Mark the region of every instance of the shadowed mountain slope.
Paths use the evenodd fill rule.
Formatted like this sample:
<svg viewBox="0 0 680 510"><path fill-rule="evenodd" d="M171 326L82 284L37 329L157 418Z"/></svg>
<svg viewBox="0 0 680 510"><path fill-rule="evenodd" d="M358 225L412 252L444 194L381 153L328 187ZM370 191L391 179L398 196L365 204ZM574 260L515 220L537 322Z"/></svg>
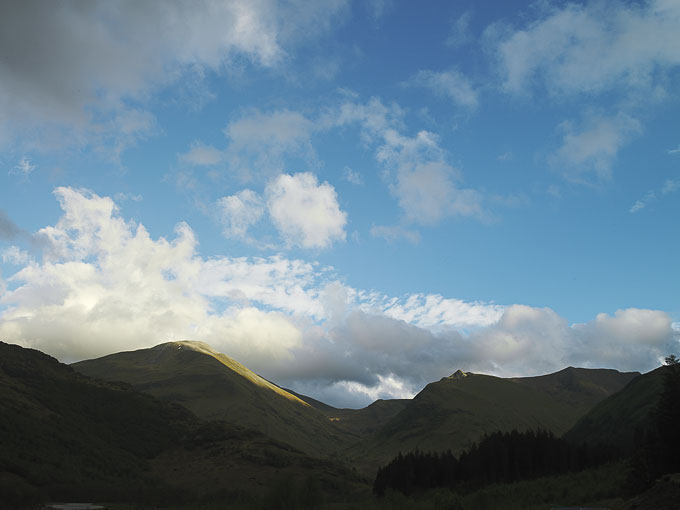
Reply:
<svg viewBox="0 0 680 510"><path fill-rule="evenodd" d="M37 498L74 494L86 489L125 486L132 492L143 489L146 460L185 438L197 423L196 418L180 406L172 406L135 391L127 385L118 385L93 380L78 373L47 355L38 351L0 342L0 482L0 501L32 494Z"/></svg>
<svg viewBox="0 0 680 510"><path fill-rule="evenodd" d="M575 443L599 443L617 446L629 453L633 448L635 429L638 428L644 432L651 427L651 418L650 414L656 406L663 388L664 367L660 367L634 379L622 389L597 404L575 424L573 428L565 434L565 439Z"/></svg>
<svg viewBox="0 0 680 510"><path fill-rule="evenodd" d="M136 391L129 384L93 379L79 373L42 352L0 342L0 508L14 509L48 500L84 501L91 500L146 502L149 506L244 499L244 508L259 508L269 489L285 479L301 488L305 480L316 480L324 494L341 498L346 491L369 491L347 469L331 461L312 458L292 446L254 431L223 422L203 422L184 408Z"/></svg>
<svg viewBox="0 0 680 510"><path fill-rule="evenodd" d="M286 390L320 411L340 428L348 432L356 438L363 438L372 435L398 413L406 407L410 399L379 399L367 406L359 409L343 408L336 408L310 397L297 393L290 389Z"/></svg>
<svg viewBox="0 0 680 510"><path fill-rule="evenodd" d="M167 342L152 348L114 354L97 359L79 362L72 365L74 369L86 375L110 381L121 381L131 384L134 388L159 398L181 404L202 419L222 420L259 431L270 437L290 444L310 454L330 454L335 452L347 441L347 434L334 426L326 416L299 398L256 374L234 360L214 350L204 342Z"/></svg>
<svg viewBox="0 0 680 510"><path fill-rule="evenodd" d="M358 460L360 455L367 461L366 466L384 463L398 453L416 449L438 451L451 450L457 453L479 439L483 434L498 431L545 429L561 436L598 401L620 388L638 374L622 374L618 372L569 368L557 373L539 377L507 379L458 371L449 377L428 385L370 439L353 448L352 452Z"/></svg>
<svg viewBox="0 0 680 510"><path fill-rule="evenodd" d="M514 382L533 388L547 394L562 403L571 405L574 416L579 416L584 414L599 402L622 389L636 377L640 376L640 372L621 372L610 369L590 369L569 367L555 373L534 377L512 378ZM564 425L569 427L569 423Z"/></svg>

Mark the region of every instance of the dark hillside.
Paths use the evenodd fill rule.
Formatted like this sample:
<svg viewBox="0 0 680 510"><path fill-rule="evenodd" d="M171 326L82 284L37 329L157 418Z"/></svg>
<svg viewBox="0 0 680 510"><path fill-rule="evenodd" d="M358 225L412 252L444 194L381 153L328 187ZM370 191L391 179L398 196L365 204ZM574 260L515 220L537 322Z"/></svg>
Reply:
<svg viewBox="0 0 680 510"><path fill-rule="evenodd" d="M326 455L334 453L345 444L349 438L345 432L337 427L321 412L299 398L261 377L231 358L215 351L205 343L185 341L161 344L152 348L114 354L97 359L79 362L72 365L74 369L86 375L110 381L122 381L130 384L136 389L164 400L180 404L202 419L221 420L261 432L270 437L292 445L312 455Z"/></svg>
<svg viewBox="0 0 680 510"><path fill-rule="evenodd" d="M0 479L13 480L0 488L0 492L12 490L17 498L31 496L57 498L85 491L110 491L127 486L129 491L142 490L147 483L143 475L149 459L184 438L195 425L196 420L187 410L160 402L150 396L139 393L127 386L94 381L43 353L0 342L0 436L2 440L0 450ZM25 487L25 491L17 491L16 487Z"/></svg>
<svg viewBox="0 0 680 510"><path fill-rule="evenodd" d="M362 442L351 450L357 457L357 462L364 458L364 470L386 462L401 452L418 449L422 451L451 451L456 453L469 446L486 433L544 429L560 436L570 429L579 418L599 401L635 377L635 373L623 374L613 370L568 369L541 377L507 379L458 371L451 376L428 385L370 439Z"/></svg>
<svg viewBox="0 0 680 510"><path fill-rule="evenodd" d="M650 414L656 405L663 386L663 366L653 371L640 376L634 379L621 390L598 403L593 409L581 418L565 435L565 439L575 443L598 443L615 445L630 453L634 447L636 429L643 432L649 429L652 423Z"/></svg>

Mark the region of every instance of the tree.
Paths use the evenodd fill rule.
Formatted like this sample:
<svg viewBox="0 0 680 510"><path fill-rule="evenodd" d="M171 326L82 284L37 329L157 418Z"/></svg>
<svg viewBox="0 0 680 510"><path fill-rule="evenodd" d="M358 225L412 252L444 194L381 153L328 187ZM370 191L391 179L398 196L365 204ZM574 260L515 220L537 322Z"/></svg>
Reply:
<svg viewBox="0 0 680 510"><path fill-rule="evenodd" d="M680 359L679 359L673 354L671 354L664 359L665 365L669 365L667 366L674 365L680 363Z"/></svg>

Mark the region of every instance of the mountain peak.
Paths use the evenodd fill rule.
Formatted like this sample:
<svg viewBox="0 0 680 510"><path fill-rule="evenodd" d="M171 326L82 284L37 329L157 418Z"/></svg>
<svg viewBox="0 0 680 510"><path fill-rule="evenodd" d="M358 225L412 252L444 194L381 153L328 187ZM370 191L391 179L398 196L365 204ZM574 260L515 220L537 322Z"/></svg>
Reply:
<svg viewBox="0 0 680 510"><path fill-rule="evenodd" d="M458 370L450 376L447 378L452 379L462 379L468 376L469 374L464 372L460 369Z"/></svg>

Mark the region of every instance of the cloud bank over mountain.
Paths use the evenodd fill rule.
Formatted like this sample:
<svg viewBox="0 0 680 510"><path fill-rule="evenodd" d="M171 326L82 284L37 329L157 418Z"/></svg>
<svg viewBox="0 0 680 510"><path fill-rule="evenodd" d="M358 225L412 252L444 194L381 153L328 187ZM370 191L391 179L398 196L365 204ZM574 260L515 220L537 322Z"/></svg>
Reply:
<svg viewBox="0 0 680 510"><path fill-rule="evenodd" d="M87 190L61 187L53 191L63 211L58 222L35 233L43 248L40 258L11 247L2 254L17 270L3 279L4 291L0 296L0 338L40 349L68 362L183 339L202 340L272 380L341 405L362 405L377 397L409 397L429 381L447 375L458 368L501 375L538 374L572 365L646 371L658 365L660 358L677 347L678 334L666 312L631 308L598 316L584 324L572 324L549 308L468 302L436 295L413 294L396 298L347 286L332 268L279 255L262 258L201 257L197 238L188 223L177 224L173 239L156 238L140 223L123 217L114 201Z"/></svg>

